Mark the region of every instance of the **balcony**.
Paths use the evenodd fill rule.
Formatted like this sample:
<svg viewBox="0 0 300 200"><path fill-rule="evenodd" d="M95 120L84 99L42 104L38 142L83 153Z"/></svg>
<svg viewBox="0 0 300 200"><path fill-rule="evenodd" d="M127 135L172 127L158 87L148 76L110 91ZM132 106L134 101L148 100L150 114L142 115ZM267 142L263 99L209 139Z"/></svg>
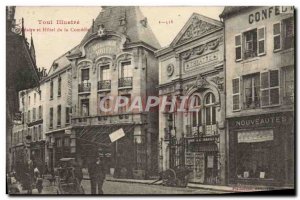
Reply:
<svg viewBox="0 0 300 200"><path fill-rule="evenodd" d="M126 77L122 78L119 78L119 83L118 84L119 88L122 87L132 87L132 77Z"/></svg>
<svg viewBox="0 0 300 200"><path fill-rule="evenodd" d="M78 86L78 92L81 93L87 93L91 91L91 83L80 83Z"/></svg>
<svg viewBox="0 0 300 200"><path fill-rule="evenodd" d="M98 90L110 90L111 88L111 80L105 80L101 81L98 81Z"/></svg>

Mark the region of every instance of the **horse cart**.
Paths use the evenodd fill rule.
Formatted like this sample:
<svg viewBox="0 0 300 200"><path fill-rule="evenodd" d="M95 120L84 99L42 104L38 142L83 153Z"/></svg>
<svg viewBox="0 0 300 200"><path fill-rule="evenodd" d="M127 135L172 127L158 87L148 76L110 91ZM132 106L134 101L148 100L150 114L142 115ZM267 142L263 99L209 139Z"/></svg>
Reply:
<svg viewBox="0 0 300 200"><path fill-rule="evenodd" d="M162 180L162 185L176 187L186 187L188 183L189 179L188 176L192 171L192 170L185 167L177 166L176 167L168 169L164 171L160 172L160 178L154 182L151 184L153 184L161 180Z"/></svg>

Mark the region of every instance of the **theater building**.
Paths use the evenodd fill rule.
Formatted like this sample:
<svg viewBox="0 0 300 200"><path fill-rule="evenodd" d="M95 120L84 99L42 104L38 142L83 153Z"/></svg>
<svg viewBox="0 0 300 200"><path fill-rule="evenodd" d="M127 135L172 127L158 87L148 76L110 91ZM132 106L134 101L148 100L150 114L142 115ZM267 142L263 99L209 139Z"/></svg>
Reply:
<svg viewBox="0 0 300 200"><path fill-rule="evenodd" d="M244 184L286 186L294 186L294 116L294 70L295 66L294 57L294 13L292 7L226 7L220 16L223 20L225 29L226 75L226 112L228 136L228 184Z"/></svg>
<svg viewBox="0 0 300 200"><path fill-rule="evenodd" d="M184 166L193 170L190 176L190 181L205 184L225 184L225 128L224 126L225 114L224 75L223 69L224 57L224 53L223 24L219 21L204 16L194 12L170 45L157 51L156 55L159 61L159 94L160 98L167 97L169 103L174 102L165 109L159 112L159 116L160 160L159 164L160 170L164 170L178 166ZM179 111L180 104L185 106L188 109L184 112ZM182 96L187 98L186 103L182 104ZM174 111L171 106L175 107Z"/></svg>
<svg viewBox="0 0 300 200"><path fill-rule="evenodd" d="M146 178L157 173L158 125L158 112L128 111L130 101L136 97L141 97L145 99L149 96L157 96L157 60L154 55L154 51L160 47L147 21L138 7L117 7L103 6L99 15L93 22L92 26L78 46L66 54L72 74L72 123L70 147L71 154L87 163L87 158L94 155L98 146L107 146L107 151L111 153L111 158L108 162L110 173L119 178ZM116 110L106 111L100 109L100 101L108 96L115 97L120 96L128 98L129 102ZM116 142L111 143L109 134L121 128L125 131L125 136ZM104 104L106 109L114 108L115 102L107 99Z"/></svg>

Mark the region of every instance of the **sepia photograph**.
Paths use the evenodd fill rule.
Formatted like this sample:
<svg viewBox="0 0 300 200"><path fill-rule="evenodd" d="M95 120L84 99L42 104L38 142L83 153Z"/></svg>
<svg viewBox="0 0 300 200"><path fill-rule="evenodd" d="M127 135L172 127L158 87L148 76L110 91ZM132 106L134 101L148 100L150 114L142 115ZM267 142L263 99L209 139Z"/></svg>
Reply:
<svg viewBox="0 0 300 200"><path fill-rule="evenodd" d="M296 83L295 34L296 8L292 6L119 6L22 6L5 5L1 10L6 13L6 75L6 156L5 160L6 192L9 196L30 195L36 196L63 195L149 195L245 195L258 194L271 195L280 192L289 195L296 195L296 156L295 87Z"/></svg>

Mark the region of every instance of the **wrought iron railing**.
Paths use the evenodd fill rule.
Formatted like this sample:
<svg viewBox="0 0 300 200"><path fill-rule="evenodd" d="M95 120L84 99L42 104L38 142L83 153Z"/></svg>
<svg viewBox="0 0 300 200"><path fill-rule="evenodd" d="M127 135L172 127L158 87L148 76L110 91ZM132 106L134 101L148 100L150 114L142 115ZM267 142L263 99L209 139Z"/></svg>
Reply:
<svg viewBox="0 0 300 200"><path fill-rule="evenodd" d="M132 77L122 77L124 78L119 78L119 82L118 86L121 87L132 87Z"/></svg>
<svg viewBox="0 0 300 200"><path fill-rule="evenodd" d="M81 92L90 92L91 90L91 83L80 83L78 86L78 90L79 94Z"/></svg>
<svg viewBox="0 0 300 200"><path fill-rule="evenodd" d="M103 81L98 81L98 90L107 89L111 89L111 80L101 80Z"/></svg>

